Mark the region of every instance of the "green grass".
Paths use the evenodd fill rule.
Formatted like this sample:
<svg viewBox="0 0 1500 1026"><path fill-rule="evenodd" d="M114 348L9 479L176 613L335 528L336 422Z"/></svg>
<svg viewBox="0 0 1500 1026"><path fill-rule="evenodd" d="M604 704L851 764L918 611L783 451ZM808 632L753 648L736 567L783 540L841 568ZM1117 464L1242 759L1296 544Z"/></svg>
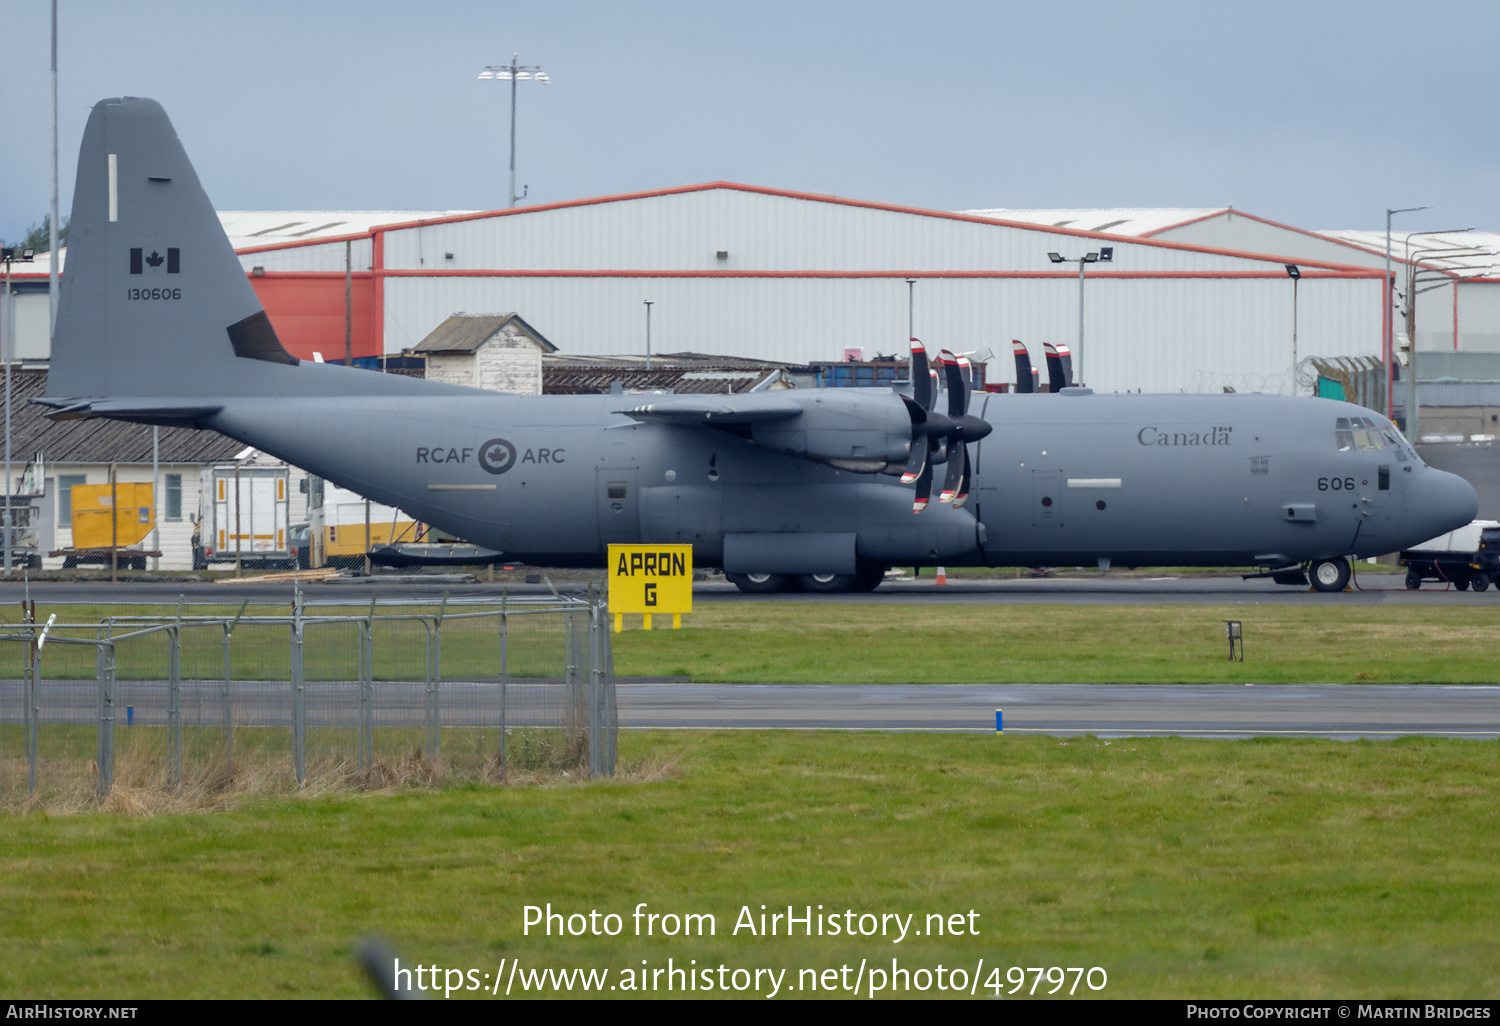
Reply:
<svg viewBox="0 0 1500 1026"><path fill-rule="evenodd" d="M404 962L492 972L501 958L521 958L523 968L663 966L667 958L716 966L819 969L899 958L904 966L1103 966L1111 997L1492 997L1500 988L1499 743L1421 739L1393 742L1235 741L757 732L624 735L621 763L637 767L621 781L264 799L229 812L125 817L100 813L9 817L0 838L0 990L13 998L347 996L367 993L350 954L358 936L377 931L392 943ZM729 932L743 904L917 914L978 911L979 937L760 939ZM522 936L523 905L626 914L644 900L654 912L713 912L720 932L709 939L569 938Z"/></svg>
<svg viewBox="0 0 1500 1026"><path fill-rule="evenodd" d="M936 683L1239 683L1500 682L1500 618L1485 607L1214 606L906 605L759 603L700 605L679 630L640 631L638 618L613 640L616 670L620 675L680 677L703 682ZM1229 663L1224 620L1242 620L1246 661Z"/></svg>
<svg viewBox="0 0 1500 1026"><path fill-rule="evenodd" d="M622 676L673 677L703 682L983 683L1500 683L1500 619L1487 607L1210 605L1091 606L1059 605L886 605L788 602L700 604L679 630L641 631L639 617L626 617L627 631L613 636L616 671ZM498 619L449 619L443 625L442 670L448 679L498 677ZM512 616L507 655L510 676L559 676L565 663L559 617ZM288 680L289 654L286 626L240 626L233 649L233 673L236 680ZM426 662L425 631L416 623L393 623L376 632L376 680L423 679ZM306 669L309 680L348 680L357 673L357 640L352 625L309 627ZM183 629L182 672L185 678L216 679L223 675L222 631L218 626ZM167 664L164 634L121 642L117 659L120 677L162 678ZM47 677L90 679L96 674L92 647L49 646L45 664ZM111 607L68 606L39 609L42 618L55 610L61 622L97 622ZM1224 620L1242 620L1247 659L1228 662ZM20 659L22 646L13 644L0 655Z"/></svg>

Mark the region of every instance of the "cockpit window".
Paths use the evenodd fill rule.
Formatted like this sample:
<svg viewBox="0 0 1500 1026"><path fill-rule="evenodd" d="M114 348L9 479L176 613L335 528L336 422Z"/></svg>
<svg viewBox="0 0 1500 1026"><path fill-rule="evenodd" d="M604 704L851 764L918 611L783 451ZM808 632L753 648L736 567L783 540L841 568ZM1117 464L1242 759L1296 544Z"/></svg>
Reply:
<svg viewBox="0 0 1500 1026"><path fill-rule="evenodd" d="M1359 450L1363 451L1382 450L1387 448L1388 443L1382 431L1371 418L1361 417L1336 418L1336 443L1339 451Z"/></svg>

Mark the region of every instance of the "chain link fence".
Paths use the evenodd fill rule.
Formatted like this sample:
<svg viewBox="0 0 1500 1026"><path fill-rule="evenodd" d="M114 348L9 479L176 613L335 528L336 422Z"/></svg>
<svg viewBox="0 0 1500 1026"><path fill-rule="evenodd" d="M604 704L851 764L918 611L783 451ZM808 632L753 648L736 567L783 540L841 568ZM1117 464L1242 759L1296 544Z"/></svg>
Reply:
<svg viewBox="0 0 1500 1026"><path fill-rule="evenodd" d="M29 611L29 623L0 625L0 801L68 802L90 794L102 800L119 786L142 790L256 788L506 780L508 773L576 771L599 777L614 773L618 729L608 616L592 589L588 599L557 596L421 602L305 603L299 595L288 613L210 611L183 603L174 611L119 610L95 623L67 623Z"/></svg>

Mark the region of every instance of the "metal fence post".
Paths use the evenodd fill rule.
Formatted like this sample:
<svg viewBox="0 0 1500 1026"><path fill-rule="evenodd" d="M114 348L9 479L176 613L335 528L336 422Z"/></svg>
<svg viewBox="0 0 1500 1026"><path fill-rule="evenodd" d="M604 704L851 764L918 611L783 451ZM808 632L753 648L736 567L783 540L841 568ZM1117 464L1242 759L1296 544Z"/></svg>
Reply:
<svg viewBox="0 0 1500 1026"><path fill-rule="evenodd" d="M113 642L107 639L96 644L96 663L98 687L98 711L99 715L96 762L97 770L97 799L102 802L109 794L112 788L114 756L114 708L115 654Z"/></svg>
<svg viewBox="0 0 1500 1026"><path fill-rule="evenodd" d="M173 784L180 787L183 783L182 747L182 725L179 627L174 625L167 630L169 642L168 719Z"/></svg>
<svg viewBox="0 0 1500 1026"><path fill-rule="evenodd" d="M448 592L444 590L431 637L432 654L427 707L428 759L435 766L438 761L440 753L440 690L442 673L441 668L441 639L442 625L448 599Z"/></svg>
<svg viewBox="0 0 1500 1026"><path fill-rule="evenodd" d="M295 592L294 596L291 629L290 669L292 698L292 738L295 773L299 787L305 783L306 727L305 685L303 661L303 639L302 602L300 592Z"/></svg>
<svg viewBox="0 0 1500 1026"><path fill-rule="evenodd" d="M502 589L500 623L500 687L499 696L500 708L499 712L500 746L499 751L501 780L505 779L507 767L506 760L507 722L508 636L508 587Z"/></svg>
<svg viewBox="0 0 1500 1026"><path fill-rule="evenodd" d="M617 761L618 731L617 689L612 656L612 637L606 603L601 596L598 608L600 645L602 650L602 666L604 693L603 728L605 736L604 764L606 773L611 776L615 775Z"/></svg>
<svg viewBox="0 0 1500 1026"><path fill-rule="evenodd" d="M28 795L35 795L37 782L38 741L39 721L39 694L41 678L41 651L39 645L34 645L32 655L25 712L27 720Z"/></svg>
<svg viewBox="0 0 1500 1026"><path fill-rule="evenodd" d="M589 732L590 776L596 778L603 775L601 725L601 703L603 696L602 679L603 673L599 637L600 620L599 609L593 598L593 586L591 581L589 587L589 696L590 719Z"/></svg>
<svg viewBox="0 0 1500 1026"><path fill-rule="evenodd" d="M360 648L359 658L360 674L358 765L361 773L373 768L374 757L373 746L373 598L371 614L363 624L358 625Z"/></svg>
<svg viewBox="0 0 1500 1026"><path fill-rule="evenodd" d="M224 687L222 697L225 729L226 771L226 783L233 778L234 759L233 746L234 736L232 691L231 646L233 632L249 604L246 597L233 620L224 626Z"/></svg>

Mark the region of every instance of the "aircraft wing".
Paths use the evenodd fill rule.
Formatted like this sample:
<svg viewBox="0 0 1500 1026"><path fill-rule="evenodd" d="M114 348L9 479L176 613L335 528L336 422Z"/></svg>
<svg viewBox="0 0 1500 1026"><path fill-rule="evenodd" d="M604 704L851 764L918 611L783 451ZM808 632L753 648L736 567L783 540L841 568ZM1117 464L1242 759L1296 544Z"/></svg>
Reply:
<svg viewBox="0 0 1500 1026"><path fill-rule="evenodd" d="M696 424L710 426L751 424L791 419L804 412L805 404L788 397L760 394L746 394L737 396L698 395L678 397L618 411L638 421L686 425Z"/></svg>

